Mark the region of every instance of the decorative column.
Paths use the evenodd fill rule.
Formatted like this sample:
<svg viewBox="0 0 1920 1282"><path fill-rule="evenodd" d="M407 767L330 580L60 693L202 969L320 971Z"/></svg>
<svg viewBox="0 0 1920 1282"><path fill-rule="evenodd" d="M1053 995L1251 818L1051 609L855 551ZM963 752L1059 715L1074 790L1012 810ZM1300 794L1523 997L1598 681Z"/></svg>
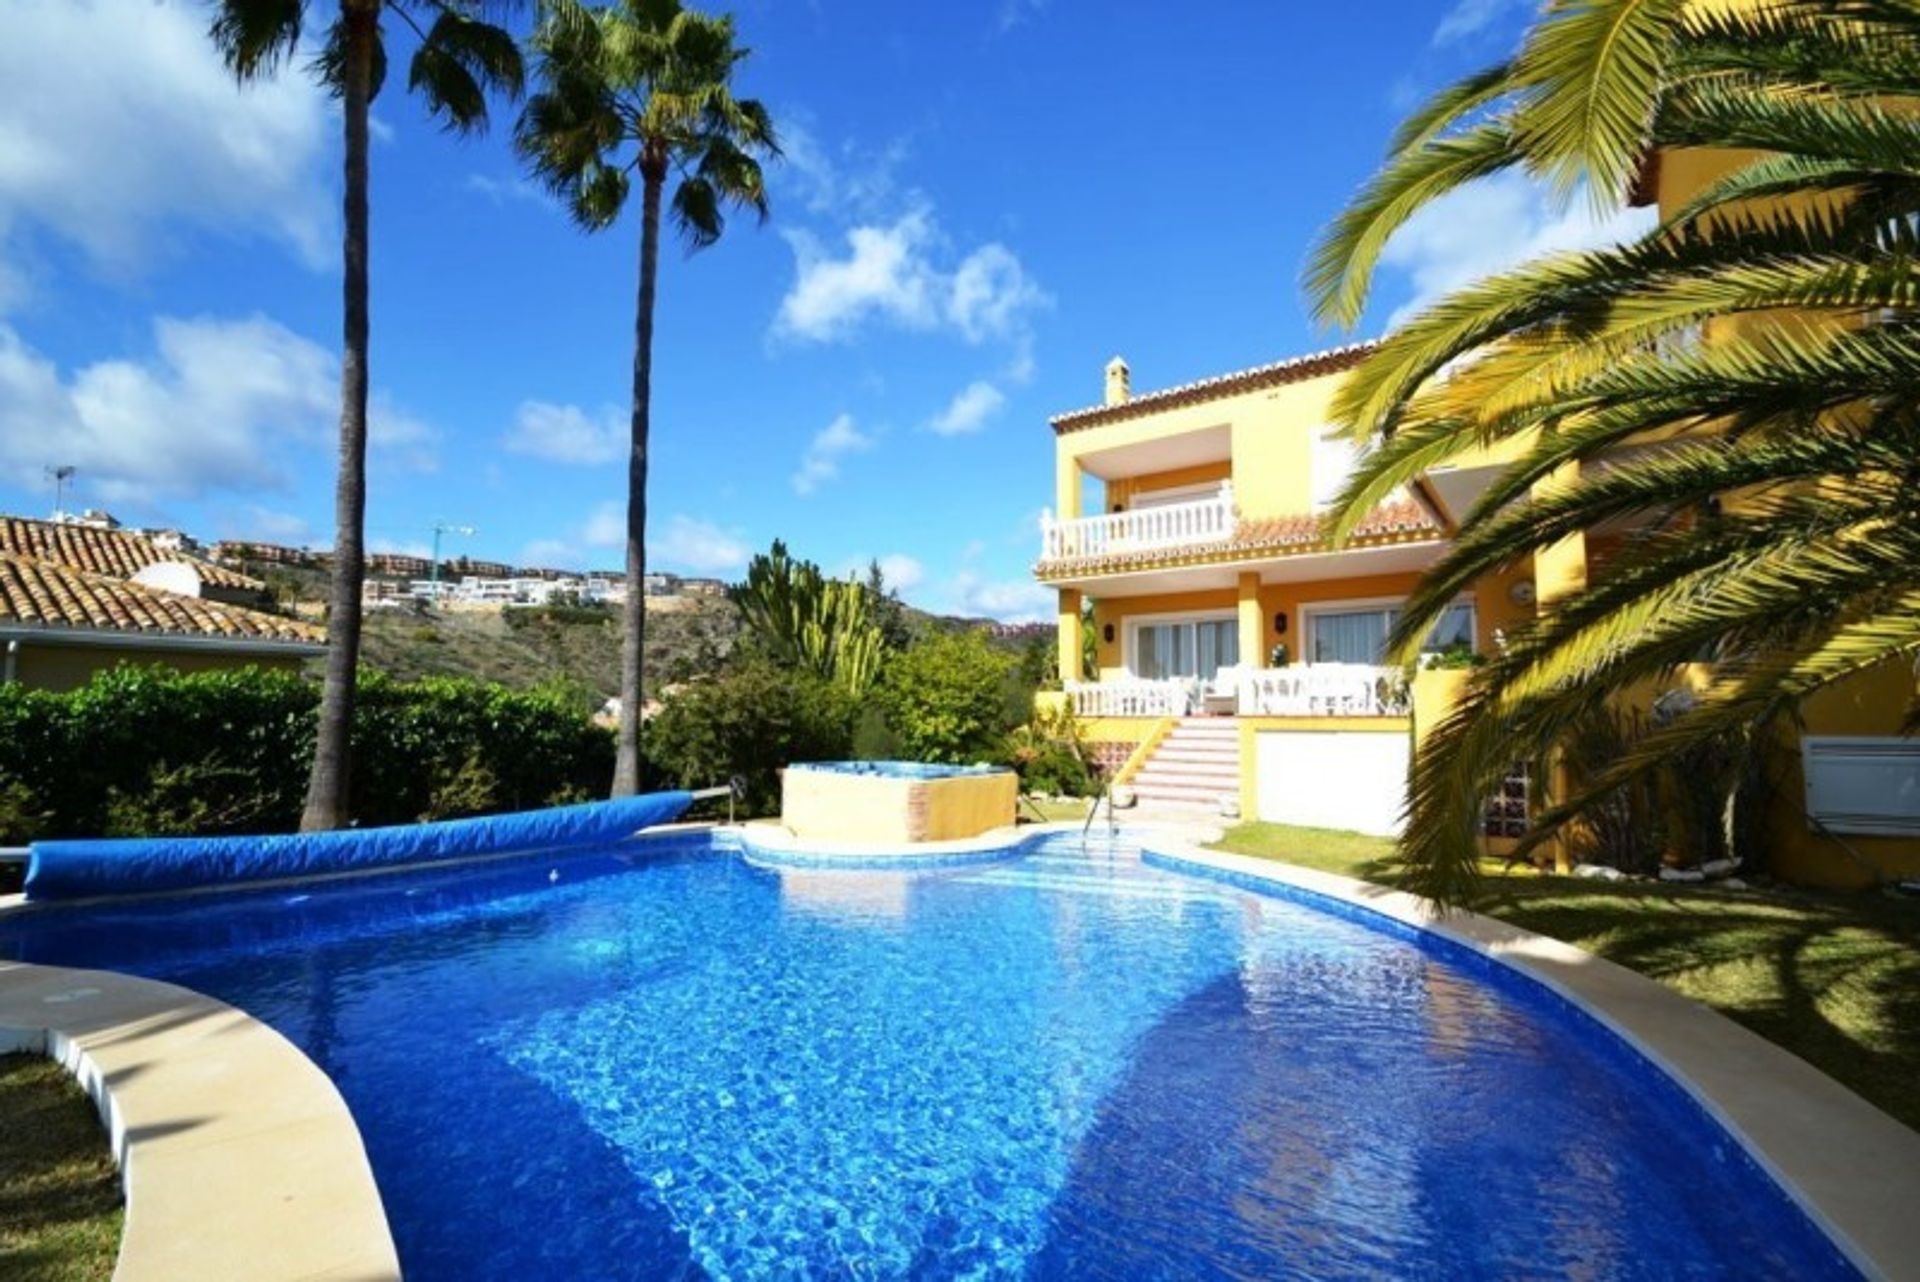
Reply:
<svg viewBox="0 0 1920 1282"><path fill-rule="evenodd" d="M1584 590L1589 580L1585 531L1575 533L1534 551L1534 579L1537 611L1544 614L1563 600ZM1575 783L1563 747L1556 746L1546 755L1546 799L1557 802L1572 795ZM1532 487L1535 497L1545 498L1579 482L1581 465L1575 460L1559 467ZM1547 843L1557 871L1570 872L1572 864L1570 844L1562 835Z"/></svg>
<svg viewBox="0 0 1920 1282"><path fill-rule="evenodd" d="M1237 584L1237 623L1240 664L1257 669L1266 666L1265 621L1259 596L1260 582L1259 573L1252 571L1239 573Z"/></svg>
<svg viewBox="0 0 1920 1282"><path fill-rule="evenodd" d="M1063 686L1085 679L1081 633L1082 594L1076 589L1062 588L1058 591L1058 665Z"/></svg>

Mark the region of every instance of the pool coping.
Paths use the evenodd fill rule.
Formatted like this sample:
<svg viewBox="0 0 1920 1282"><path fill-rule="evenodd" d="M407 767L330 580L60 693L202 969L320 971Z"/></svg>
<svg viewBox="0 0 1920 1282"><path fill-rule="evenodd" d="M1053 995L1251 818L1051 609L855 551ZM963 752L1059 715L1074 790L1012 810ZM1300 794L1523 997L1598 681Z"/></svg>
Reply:
<svg viewBox="0 0 1920 1282"><path fill-rule="evenodd" d="M1439 936L1537 981L1602 1024L1671 1077L1770 1175L1866 1277L1885 1280L1920 1279L1920 1219L1913 1210L1920 1193L1920 1134L1878 1109L1817 1068L1731 1019L1640 974L1571 945L1486 916L1464 911L1441 912L1430 900L1338 874L1205 848L1197 843L1141 837L1141 846L1172 866L1191 865L1199 876L1211 871L1303 890Z"/></svg>
<svg viewBox="0 0 1920 1282"><path fill-rule="evenodd" d="M90 1095L102 1119L121 1177L125 1208L115 1281L280 1282L325 1278L380 1282L401 1277L396 1249L357 1125L331 1079L272 1027L223 1002L177 985L112 972L0 961L0 1053L43 1053L61 1063Z"/></svg>

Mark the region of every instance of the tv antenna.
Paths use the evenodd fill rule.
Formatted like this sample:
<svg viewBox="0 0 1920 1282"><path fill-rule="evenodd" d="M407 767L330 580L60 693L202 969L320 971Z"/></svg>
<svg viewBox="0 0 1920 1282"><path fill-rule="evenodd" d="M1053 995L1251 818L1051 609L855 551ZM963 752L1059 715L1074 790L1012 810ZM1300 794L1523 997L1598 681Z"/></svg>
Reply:
<svg viewBox="0 0 1920 1282"><path fill-rule="evenodd" d="M67 484L78 472L75 465L49 465L43 469L47 477L53 481L56 491L56 501L53 509L55 520L65 516L64 503L64 496Z"/></svg>

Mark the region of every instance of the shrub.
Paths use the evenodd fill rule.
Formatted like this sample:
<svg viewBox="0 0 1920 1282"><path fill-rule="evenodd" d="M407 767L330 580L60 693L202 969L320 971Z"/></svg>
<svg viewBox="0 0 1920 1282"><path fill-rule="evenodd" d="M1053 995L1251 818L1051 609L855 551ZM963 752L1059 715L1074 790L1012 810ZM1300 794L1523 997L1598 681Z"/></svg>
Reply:
<svg viewBox="0 0 1920 1282"><path fill-rule="evenodd" d="M857 705L836 683L803 670L783 668L762 657L745 658L724 671L673 691L646 725L645 752L662 781L689 788L724 784L737 776L746 779L745 809L752 815L778 811L778 770L795 761L840 759L849 755Z"/></svg>
<svg viewBox="0 0 1920 1282"><path fill-rule="evenodd" d="M1026 724L1008 733L1001 761L1018 771L1024 791L1079 797L1092 796L1097 792L1097 771L1069 708L1054 714L1038 713Z"/></svg>
<svg viewBox="0 0 1920 1282"><path fill-rule="evenodd" d="M1005 732L1019 720L1010 717L1006 691L1016 662L1010 655L993 647L982 630L943 635L930 635L892 658L877 690L891 726L908 755L920 760L961 764L991 759L998 754Z"/></svg>
<svg viewBox="0 0 1920 1282"><path fill-rule="evenodd" d="M318 688L297 673L244 669L197 673L123 666L99 674L85 687L61 694L0 685L0 845L51 836L291 831L298 823L311 759ZM482 682L441 678L405 684L364 673L353 733L352 815L365 826L535 806L605 793L611 778L612 740L559 692L519 692Z"/></svg>

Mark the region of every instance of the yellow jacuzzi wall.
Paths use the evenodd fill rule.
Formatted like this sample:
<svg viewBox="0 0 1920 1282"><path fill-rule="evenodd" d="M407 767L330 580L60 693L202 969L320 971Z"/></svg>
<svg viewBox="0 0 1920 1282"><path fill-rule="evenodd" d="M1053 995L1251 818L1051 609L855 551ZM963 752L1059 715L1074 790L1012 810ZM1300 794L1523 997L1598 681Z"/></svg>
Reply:
<svg viewBox="0 0 1920 1282"><path fill-rule="evenodd" d="M872 844L895 844L967 839L1014 823L1019 778L1009 771L931 779L913 779L790 768L783 774L781 823L801 839Z"/></svg>

